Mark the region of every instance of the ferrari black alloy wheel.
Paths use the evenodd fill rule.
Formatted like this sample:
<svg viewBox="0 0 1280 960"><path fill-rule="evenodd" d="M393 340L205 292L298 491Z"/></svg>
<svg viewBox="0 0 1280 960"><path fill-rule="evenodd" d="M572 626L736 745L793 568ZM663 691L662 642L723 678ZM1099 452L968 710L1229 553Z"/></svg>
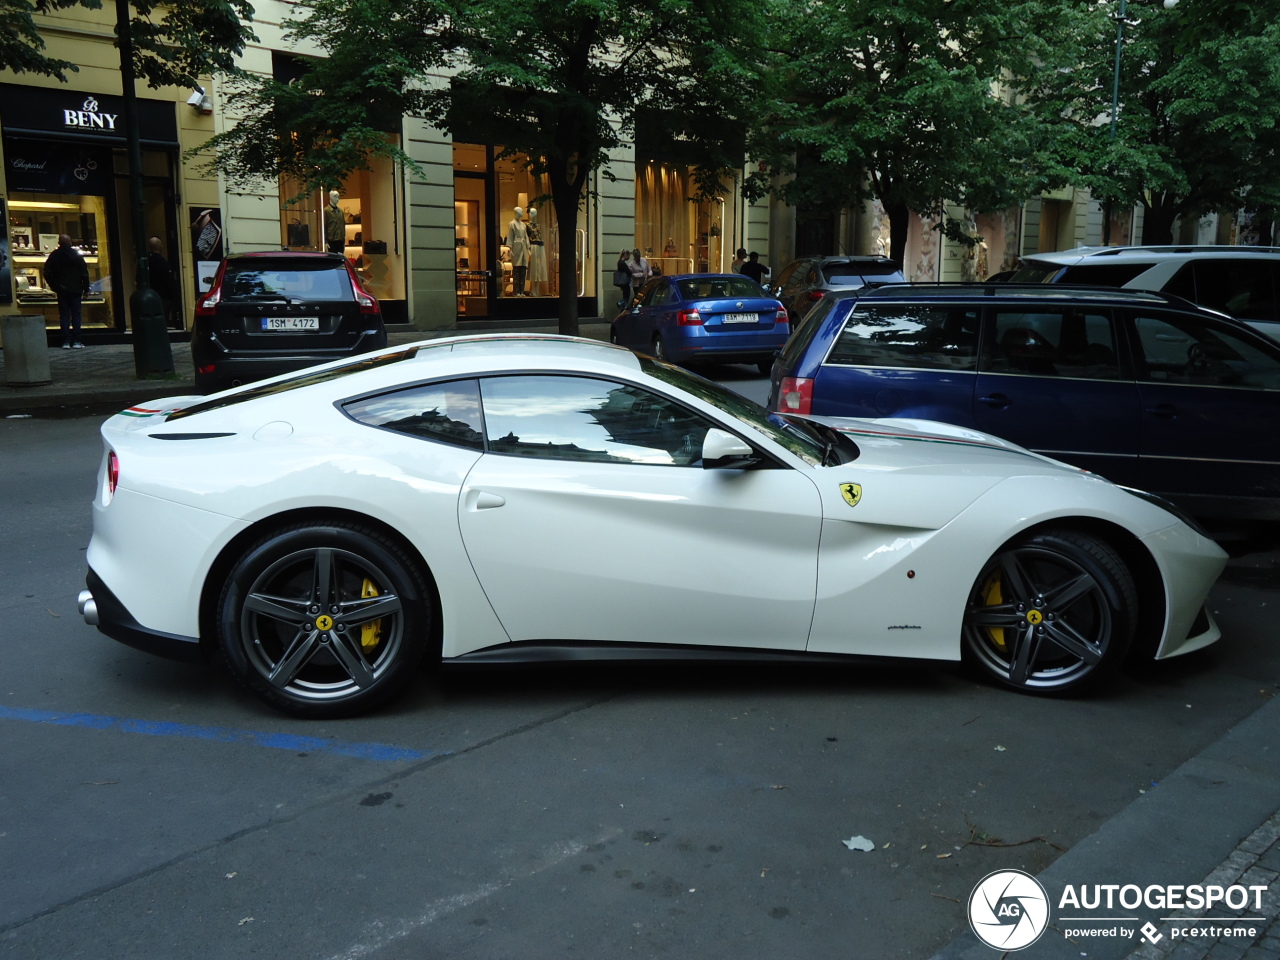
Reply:
<svg viewBox="0 0 1280 960"><path fill-rule="evenodd" d="M231 671L255 693L273 705L295 715L314 718L346 716L366 711L392 697L409 680L426 649L430 612L428 588L415 563L400 546L374 530L338 523L297 526L271 534L250 547L232 570L219 602L219 633L222 651Z"/></svg>
<svg viewBox="0 0 1280 960"><path fill-rule="evenodd" d="M1122 661L1133 636L1138 598L1132 576L1117 553L1102 540L1070 530L1048 530L1008 544L990 559L978 577L967 604L963 632L965 655L1001 683L1030 692L1052 693L1079 689L1100 680Z"/></svg>

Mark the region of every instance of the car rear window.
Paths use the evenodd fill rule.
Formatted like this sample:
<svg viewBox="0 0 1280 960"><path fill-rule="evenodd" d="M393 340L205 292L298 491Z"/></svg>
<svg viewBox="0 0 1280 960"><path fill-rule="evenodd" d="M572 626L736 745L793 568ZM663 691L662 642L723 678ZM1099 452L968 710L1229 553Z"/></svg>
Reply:
<svg viewBox="0 0 1280 960"><path fill-rule="evenodd" d="M740 297L763 297L768 296L759 285L748 277L730 277L726 276L704 279L687 279L678 281L677 285L683 301Z"/></svg>
<svg viewBox="0 0 1280 960"><path fill-rule="evenodd" d="M904 304L855 308L827 359L828 364L970 371L976 369L979 321L977 309L959 306Z"/></svg>
<svg viewBox="0 0 1280 960"><path fill-rule="evenodd" d="M346 270L341 263L325 260L264 260L246 259L228 260L222 284L222 298L223 302L281 300L291 302L334 301L351 301L355 298L353 288Z"/></svg>
<svg viewBox="0 0 1280 960"><path fill-rule="evenodd" d="M1010 277L1010 282L1019 283L1046 283L1053 282L1063 268L1055 264L1043 263L1028 261Z"/></svg>
<svg viewBox="0 0 1280 960"><path fill-rule="evenodd" d="M1152 261L1142 263L1086 263L1068 267L1057 282L1081 285L1122 287L1154 266Z"/></svg>
<svg viewBox="0 0 1280 960"><path fill-rule="evenodd" d="M851 285L872 282L886 282L892 280L904 280L901 269L896 263L890 262L881 263L873 262L833 262L823 265L822 272L829 283Z"/></svg>

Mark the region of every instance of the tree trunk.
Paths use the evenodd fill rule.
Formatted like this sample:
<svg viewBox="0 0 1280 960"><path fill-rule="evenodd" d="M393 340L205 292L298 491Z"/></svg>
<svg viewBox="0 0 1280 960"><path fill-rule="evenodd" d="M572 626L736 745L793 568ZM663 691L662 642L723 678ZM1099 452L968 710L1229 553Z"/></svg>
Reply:
<svg viewBox="0 0 1280 960"><path fill-rule="evenodd" d="M1174 243L1173 224L1179 212L1173 204L1158 201L1152 204L1144 205L1144 218L1142 236L1142 245L1170 245Z"/></svg>
<svg viewBox="0 0 1280 960"><path fill-rule="evenodd" d="M577 216L580 203L581 186L567 181L562 172L552 169L552 201L557 214L558 256L557 276L558 282L558 333L577 337L579 333L577 287Z"/></svg>
<svg viewBox="0 0 1280 960"><path fill-rule="evenodd" d="M905 262L905 254L908 237L910 212L906 204L881 201L889 220L890 228L890 258L901 266L905 275L909 276L909 271Z"/></svg>

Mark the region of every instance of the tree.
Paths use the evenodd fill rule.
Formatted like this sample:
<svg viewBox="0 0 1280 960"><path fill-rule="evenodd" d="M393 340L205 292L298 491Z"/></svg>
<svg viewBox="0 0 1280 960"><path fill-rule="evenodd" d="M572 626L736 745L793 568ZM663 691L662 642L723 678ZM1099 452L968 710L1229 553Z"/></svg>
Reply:
<svg viewBox="0 0 1280 960"><path fill-rule="evenodd" d="M1032 71L1056 63L1056 48L1042 37L1056 37L1075 0L1054 3L1041 0L813 0L802 7L780 0L771 7L772 38L759 128L751 143L751 154L767 163L778 195L792 206L821 205L844 207L873 198L882 201L891 225L891 257L901 262L905 249L910 210L942 217L945 232L964 241L959 224L944 217L946 203L955 202L984 213L1019 203L1041 182L1036 125L1022 104L997 94L997 84L1013 84Z"/></svg>
<svg viewBox="0 0 1280 960"><path fill-rule="evenodd" d="M130 22L133 38L135 72L153 87L169 85L190 86L201 76L238 71L235 60L247 42L257 40L249 26L255 11L249 0L184 0L182 4L162 5L154 0L134 0ZM73 63L48 56L35 16L77 6L100 10L102 0L0 0L0 67L19 73L29 72L54 77L65 83L67 72L79 69Z"/></svg>
<svg viewBox="0 0 1280 960"><path fill-rule="evenodd" d="M1089 25L1076 34L1079 43L1076 69L1041 76L1030 92L1054 135L1054 150L1061 172L1102 200L1145 207L1143 243L1171 244L1175 220L1211 212L1233 212L1244 207L1271 212L1280 207L1280 24L1266 4L1186 0L1169 10L1155 0L1128 0L1114 140L1110 137L1116 37L1115 4L1105 4L1089 13Z"/></svg>
<svg viewBox="0 0 1280 960"><path fill-rule="evenodd" d="M586 197L590 172L607 167L609 155L634 129L637 113L647 109L687 116L691 109L722 109L727 89L740 89L742 77L750 74L750 31L757 9L745 0L641 0L623 5L607 0L508 0L499 7L488 0L314 0L291 28L291 37L321 51L307 75L289 85L268 79L246 82L233 98L243 121L211 140L216 167L234 182L289 175L309 189L337 181L381 155L412 163L388 133L399 130L402 115L418 115L457 138L504 145L506 155L525 155L535 175L548 175L561 251L575 251L577 214ZM559 261L559 330L577 333L576 257L562 254ZM723 145L694 124L683 125L689 143L707 140L706 169L728 163Z"/></svg>

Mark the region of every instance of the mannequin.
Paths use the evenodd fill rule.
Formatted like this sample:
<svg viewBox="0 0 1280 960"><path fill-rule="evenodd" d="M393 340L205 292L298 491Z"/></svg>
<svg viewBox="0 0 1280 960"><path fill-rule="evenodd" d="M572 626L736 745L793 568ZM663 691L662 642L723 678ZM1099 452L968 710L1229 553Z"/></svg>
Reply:
<svg viewBox="0 0 1280 960"><path fill-rule="evenodd" d="M546 250L537 221L538 210L532 207L528 211L529 221L527 229L530 246L530 266L529 275L531 296L542 296L542 285L548 280Z"/></svg>
<svg viewBox="0 0 1280 960"><path fill-rule="evenodd" d="M336 189L329 192L329 206L324 209L324 228L327 251L331 253L344 253L346 244L345 225L345 216L339 205L340 194Z"/></svg>
<svg viewBox="0 0 1280 960"><path fill-rule="evenodd" d="M512 267L512 295L522 297L526 295L524 290L526 275L530 261L530 247L527 229L523 219L524 209L518 206L513 209L513 218L508 225L507 244L509 248Z"/></svg>

